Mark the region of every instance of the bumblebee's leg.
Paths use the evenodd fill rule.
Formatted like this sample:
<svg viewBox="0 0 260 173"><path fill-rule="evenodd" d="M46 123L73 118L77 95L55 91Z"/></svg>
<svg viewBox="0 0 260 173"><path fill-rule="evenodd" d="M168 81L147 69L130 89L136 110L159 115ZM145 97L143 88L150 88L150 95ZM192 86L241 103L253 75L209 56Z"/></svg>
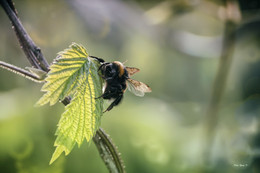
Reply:
<svg viewBox="0 0 260 173"><path fill-rule="evenodd" d="M120 103L123 97L123 94L122 94L116 98L110 105L103 113L104 113L111 110L112 108Z"/></svg>
<svg viewBox="0 0 260 173"><path fill-rule="evenodd" d="M105 96L109 94L106 93L104 93L100 96L95 98L95 99L99 99L104 97Z"/></svg>
<svg viewBox="0 0 260 173"><path fill-rule="evenodd" d="M96 57L94 56L90 56L90 57L95 59L99 61L100 63L104 63L105 61L101 58Z"/></svg>
<svg viewBox="0 0 260 173"><path fill-rule="evenodd" d="M115 91L113 92L105 92L100 96L94 99L104 98L105 99L110 99L112 95L113 95L117 92Z"/></svg>
<svg viewBox="0 0 260 173"><path fill-rule="evenodd" d="M101 69L104 65L105 64L101 64L98 69L99 72Z"/></svg>
<svg viewBox="0 0 260 173"><path fill-rule="evenodd" d="M104 63L105 61L101 58L96 57L94 56L90 56L90 57L95 59L101 63L100 68L99 66L98 71L102 69L101 68L105 65L109 63ZM103 75L102 78L104 78Z"/></svg>
<svg viewBox="0 0 260 173"><path fill-rule="evenodd" d="M106 63L102 63L98 69L98 71L101 70L101 69L104 65L109 64L107 61Z"/></svg>
<svg viewBox="0 0 260 173"><path fill-rule="evenodd" d="M115 93L119 93L118 92L118 90L121 90L120 86L111 86L108 88L107 86L103 94L100 96L94 99L98 99L102 97L102 98L107 99L115 98L116 96L119 95ZM115 94L117 95L115 96Z"/></svg>

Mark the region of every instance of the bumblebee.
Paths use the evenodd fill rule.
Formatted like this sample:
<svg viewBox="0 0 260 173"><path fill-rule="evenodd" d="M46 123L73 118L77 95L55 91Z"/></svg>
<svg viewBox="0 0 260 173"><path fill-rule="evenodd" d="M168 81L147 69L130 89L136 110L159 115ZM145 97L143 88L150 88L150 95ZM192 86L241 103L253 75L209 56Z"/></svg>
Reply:
<svg viewBox="0 0 260 173"><path fill-rule="evenodd" d="M101 65L100 66L98 70L99 71L101 71L101 76L105 81L104 91L102 95L95 99L101 98L110 100L114 100L113 101L104 112L110 111L113 107L117 105L122 101L124 93L127 87L133 94L143 97L146 92L150 92L152 91L150 87L148 85L136 80L130 78L132 75L140 71L138 68L132 67L125 67L122 63L118 61L110 62L106 62L102 59L94 56L89 56L99 61Z"/></svg>

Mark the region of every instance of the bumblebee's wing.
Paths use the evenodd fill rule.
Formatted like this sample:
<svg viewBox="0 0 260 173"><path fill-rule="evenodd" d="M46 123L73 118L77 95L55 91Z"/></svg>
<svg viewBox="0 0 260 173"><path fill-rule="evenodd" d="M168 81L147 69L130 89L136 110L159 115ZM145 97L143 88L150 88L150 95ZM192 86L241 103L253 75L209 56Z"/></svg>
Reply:
<svg viewBox="0 0 260 173"><path fill-rule="evenodd" d="M131 76L136 73L140 71L140 69L133 67L125 67L129 75L130 76Z"/></svg>
<svg viewBox="0 0 260 173"><path fill-rule="evenodd" d="M130 91L136 95L137 96L141 96L139 97L145 96L143 95L147 92L151 92L152 91L150 87L146 84L143 83L139 81L134 80L134 79L129 78L127 79L128 83L128 87L129 91Z"/></svg>

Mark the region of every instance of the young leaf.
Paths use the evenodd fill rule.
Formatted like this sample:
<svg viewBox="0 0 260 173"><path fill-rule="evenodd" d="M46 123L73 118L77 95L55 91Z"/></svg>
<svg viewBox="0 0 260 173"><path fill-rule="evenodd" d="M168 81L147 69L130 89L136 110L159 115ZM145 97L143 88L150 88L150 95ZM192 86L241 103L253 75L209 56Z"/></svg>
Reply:
<svg viewBox="0 0 260 173"><path fill-rule="evenodd" d="M102 81L98 74L98 63L94 60L88 57L86 50L83 46L73 43L70 48L60 53L58 57L50 68L50 71L47 75L46 82L41 90L46 92L40 100L36 104L40 106L50 102L50 105L52 105L68 96L72 97L71 103L65 107L65 111L61 116L56 133L57 137L54 145L56 149L51 159L50 164L54 162L64 150L66 156L72 150L76 143L80 146L86 137L87 142L91 140L99 126L101 117L103 110L103 99L94 99L102 95Z"/></svg>

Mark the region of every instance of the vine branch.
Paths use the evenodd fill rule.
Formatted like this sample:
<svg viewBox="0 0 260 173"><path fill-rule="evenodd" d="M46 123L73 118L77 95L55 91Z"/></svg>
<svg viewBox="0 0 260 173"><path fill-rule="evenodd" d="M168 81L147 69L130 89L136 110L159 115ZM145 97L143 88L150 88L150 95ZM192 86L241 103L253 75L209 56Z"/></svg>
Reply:
<svg viewBox="0 0 260 173"><path fill-rule="evenodd" d="M36 45L26 31L22 24L17 15L17 13L11 0L0 0L1 4L3 8L10 20L12 24L21 47L30 63L33 67L40 69L44 71L48 71L49 65L41 52L41 49L38 47Z"/></svg>
<svg viewBox="0 0 260 173"><path fill-rule="evenodd" d="M93 137L94 144L95 143L98 150L103 160L107 167L114 167L115 172L122 173L124 173L125 172L123 163L121 158L120 157L119 152L118 152L116 147L113 143L109 137L104 131L102 128L98 128L100 129L95 133L98 134Z"/></svg>
<svg viewBox="0 0 260 173"><path fill-rule="evenodd" d="M23 26L17 15L17 12L13 4L12 0L0 0L0 4L9 18L18 39L21 47L25 54L27 59L34 68L42 70L48 73L49 69L49 65L42 53L40 48L35 44ZM100 128L97 131L93 139L94 142L99 152L102 159L106 165L107 169L112 173L120 173L125 172L123 164L118 151L112 141L106 133ZM21 73L25 72L27 74L28 72L22 69L16 67L7 63L1 62L0 66L9 70L17 73ZM65 105L70 104L70 98L68 97L61 102ZM35 76L31 76L29 73L30 78L35 78Z"/></svg>

